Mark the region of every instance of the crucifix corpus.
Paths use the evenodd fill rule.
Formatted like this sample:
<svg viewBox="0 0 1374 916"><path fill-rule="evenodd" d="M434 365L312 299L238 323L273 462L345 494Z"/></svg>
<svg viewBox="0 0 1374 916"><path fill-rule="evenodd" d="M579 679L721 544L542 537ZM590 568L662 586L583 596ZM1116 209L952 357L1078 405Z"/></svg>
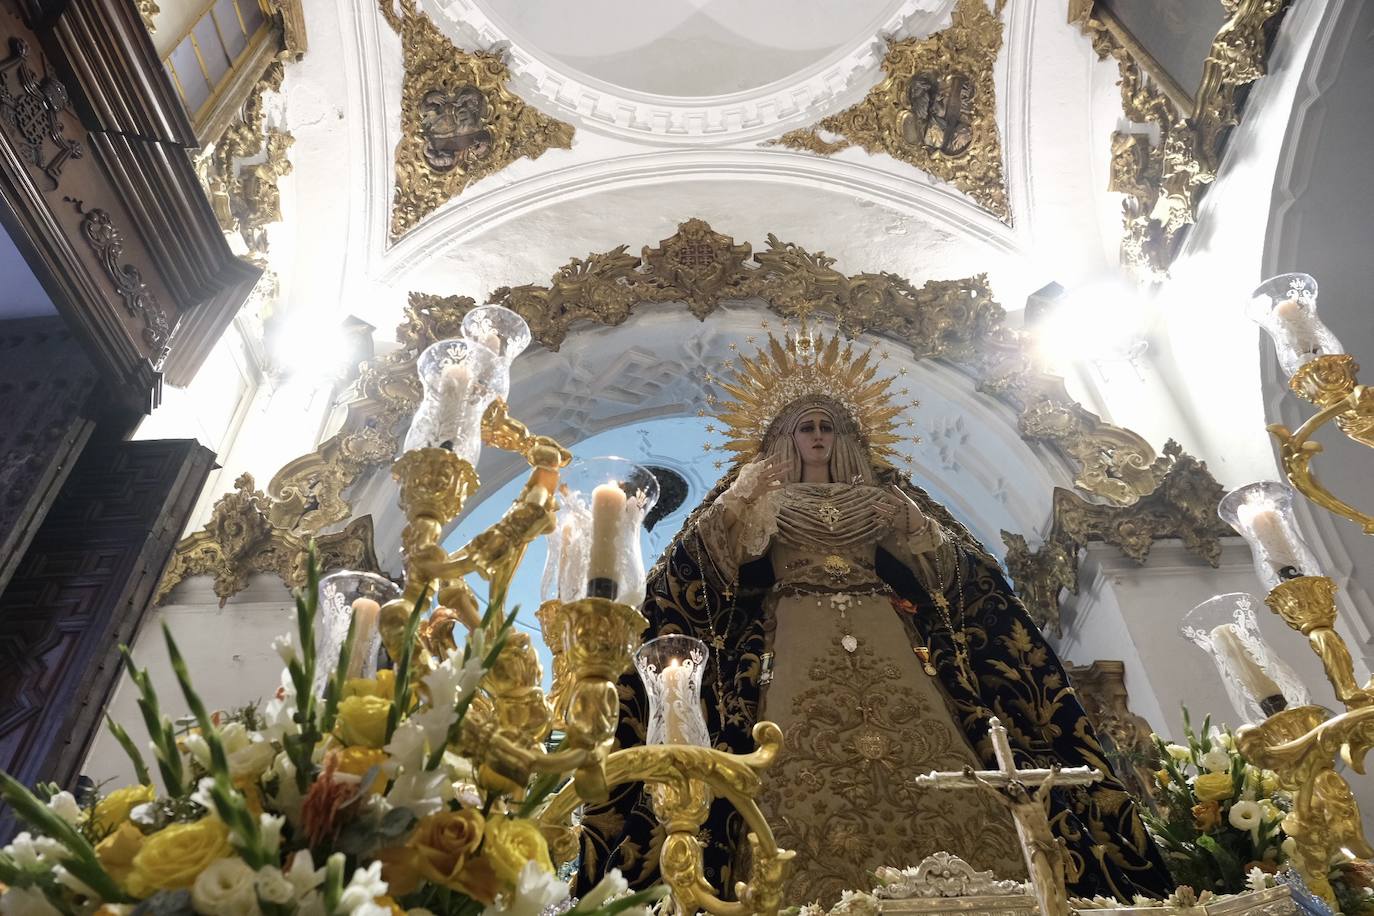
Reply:
<svg viewBox="0 0 1374 916"><path fill-rule="evenodd" d="M918 785L942 789L977 789L987 791L1008 808L1014 820L1039 908L1044 916L1068 916L1069 911L1066 887L1063 848L1051 832L1048 816L1049 795L1053 786L1086 785L1102 780L1104 774L1098 769L1086 767L1017 770L1006 730L994 716L989 721L991 738L1000 770L975 771L969 766L961 772L935 772L914 778Z"/></svg>

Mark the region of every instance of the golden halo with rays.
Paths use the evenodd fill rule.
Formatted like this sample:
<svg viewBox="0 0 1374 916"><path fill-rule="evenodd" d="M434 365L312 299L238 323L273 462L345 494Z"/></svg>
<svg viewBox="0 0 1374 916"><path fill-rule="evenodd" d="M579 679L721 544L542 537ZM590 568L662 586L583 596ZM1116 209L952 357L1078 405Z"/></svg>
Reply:
<svg viewBox="0 0 1374 916"><path fill-rule="evenodd" d="M752 357L741 355L730 371L734 378L726 380L707 375L706 380L724 389L730 397L706 396L714 417L725 426L720 430L728 439L720 448L734 454L737 464L759 453L770 424L788 405L808 395L826 396L844 407L856 423L859 435L876 465L892 467L899 454L895 445L918 439L899 435L897 419L905 408L895 403L891 376L879 376L878 365L884 355L842 339L840 334L814 333L804 324L796 333L785 333L781 341L770 332L768 340Z"/></svg>

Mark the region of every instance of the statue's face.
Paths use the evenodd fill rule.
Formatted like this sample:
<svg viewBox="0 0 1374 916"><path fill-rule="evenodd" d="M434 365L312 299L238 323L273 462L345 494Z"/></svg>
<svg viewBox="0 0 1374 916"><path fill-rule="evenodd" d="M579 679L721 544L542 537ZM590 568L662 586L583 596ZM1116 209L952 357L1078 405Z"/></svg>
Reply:
<svg viewBox="0 0 1374 916"><path fill-rule="evenodd" d="M833 420L824 410L814 409L804 413L799 420L793 434L794 442L803 465L816 465L828 467L834 447L835 433Z"/></svg>

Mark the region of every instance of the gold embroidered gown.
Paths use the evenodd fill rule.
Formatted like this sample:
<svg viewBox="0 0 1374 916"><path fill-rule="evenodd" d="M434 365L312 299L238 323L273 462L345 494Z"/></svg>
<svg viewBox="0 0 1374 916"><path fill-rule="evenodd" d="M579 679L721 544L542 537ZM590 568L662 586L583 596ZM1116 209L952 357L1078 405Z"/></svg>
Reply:
<svg viewBox="0 0 1374 916"><path fill-rule="evenodd" d="M1005 879L1026 874L1012 820L1002 807L981 793L939 791L915 787L914 774L982 766L951 714L940 682L927 674L875 568L875 550L879 545L926 581L939 581L941 552L948 549L937 525L912 538L893 533L876 508L885 495L876 487L847 484L793 484L746 504L727 491L702 517L702 540L716 566L728 570L767 554L777 579L764 604L774 661L772 681L764 690L758 718L775 721L784 732L784 751L768 774L762 804L782 846L796 851L783 902L833 904L845 889L869 890L879 866L910 867L936 851L948 851Z"/></svg>

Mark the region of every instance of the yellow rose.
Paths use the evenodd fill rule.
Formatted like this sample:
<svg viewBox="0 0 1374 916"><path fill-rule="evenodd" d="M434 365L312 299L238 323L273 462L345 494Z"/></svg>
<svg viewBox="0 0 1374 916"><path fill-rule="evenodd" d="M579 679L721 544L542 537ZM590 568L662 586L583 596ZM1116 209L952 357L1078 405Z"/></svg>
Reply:
<svg viewBox="0 0 1374 916"><path fill-rule="evenodd" d="M1170 783L1171 778L1167 770L1162 769L1154 773L1157 783L1162 787L1167 787Z"/></svg>
<svg viewBox="0 0 1374 916"><path fill-rule="evenodd" d="M1197 776L1194 787L1194 795L1201 801L1220 801L1232 797L1234 793L1234 784L1230 773L1208 773Z"/></svg>
<svg viewBox="0 0 1374 916"><path fill-rule="evenodd" d="M546 871L552 872L553 868L546 840L536 825L528 820L510 819L498 814L487 821L487 836L483 851L498 879L512 886L526 862L533 861Z"/></svg>
<svg viewBox="0 0 1374 916"><path fill-rule="evenodd" d="M373 767L379 767L387 762L388 756L385 751L376 748L362 747L347 747L338 753L337 768L339 772L362 777ZM384 773L379 773L372 783L370 791L379 795L384 793L388 779Z"/></svg>
<svg viewBox="0 0 1374 916"><path fill-rule="evenodd" d="M122 887L126 887L129 875L135 858L143 844L144 836L134 824L126 820L96 845L95 852L99 863L110 876Z"/></svg>
<svg viewBox="0 0 1374 916"><path fill-rule="evenodd" d="M351 678L346 681L343 690L342 697L347 698L353 696L370 696L388 700L394 699L395 683L395 672L390 669L380 669L374 678Z"/></svg>
<svg viewBox="0 0 1374 916"><path fill-rule="evenodd" d="M1204 832L1209 831L1220 825L1220 807L1218 801L1209 801L1204 803L1196 805L1191 809L1197 829Z"/></svg>
<svg viewBox="0 0 1374 916"><path fill-rule="evenodd" d="M177 823L144 838L141 848L133 858L131 871L128 877L128 890L134 896L144 898L160 890L188 889L200 873L214 860L232 855L227 826L216 818L208 817L192 823Z"/></svg>
<svg viewBox="0 0 1374 916"><path fill-rule="evenodd" d="M136 785L119 789L111 793L97 803L94 812L94 827L102 833L111 831L127 820L132 809L137 805L155 801L156 794L150 786Z"/></svg>
<svg viewBox="0 0 1374 916"><path fill-rule="evenodd" d="M373 696L350 696L342 700L338 706L336 734L346 745L363 746L371 748L380 748L385 744L387 719L392 703L388 700Z"/></svg>
<svg viewBox="0 0 1374 916"><path fill-rule="evenodd" d="M422 819L407 844L415 854L415 868L427 880L453 889L462 890L461 873L469 858L481 845L485 826L482 814L474 809L461 809L457 811L443 811Z"/></svg>

